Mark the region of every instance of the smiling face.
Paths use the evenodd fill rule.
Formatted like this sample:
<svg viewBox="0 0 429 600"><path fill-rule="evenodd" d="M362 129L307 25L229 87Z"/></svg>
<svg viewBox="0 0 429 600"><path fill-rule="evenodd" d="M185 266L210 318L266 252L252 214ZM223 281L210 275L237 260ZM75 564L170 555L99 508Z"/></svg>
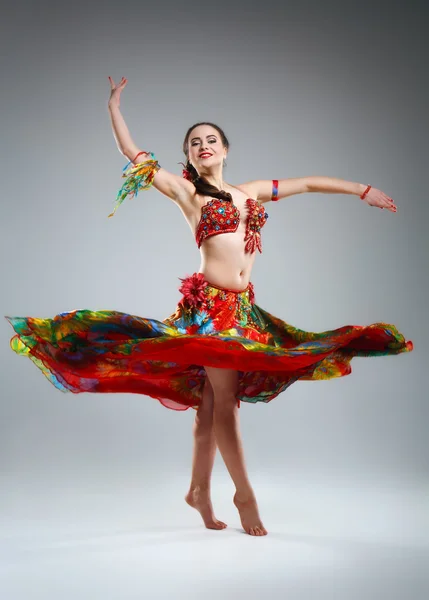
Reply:
<svg viewBox="0 0 429 600"><path fill-rule="evenodd" d="M216 129L209 125L200 125L191 130L188 140L188 156L191 163L199 173L206 171L209 167L221 166L227 154L227 148L223 146L221 135Z"/></svg>

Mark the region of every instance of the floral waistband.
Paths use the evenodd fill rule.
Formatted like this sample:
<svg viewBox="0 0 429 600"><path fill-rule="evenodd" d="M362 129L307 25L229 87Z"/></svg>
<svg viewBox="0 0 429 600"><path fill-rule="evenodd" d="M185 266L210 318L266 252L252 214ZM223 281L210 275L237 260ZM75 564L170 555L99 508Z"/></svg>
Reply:
<svg viewBox="0 0 429 600"><path fill-rule="evenodd" d="M195 273L184 278L179 278L182 283L179 289L183 296L190 306L196 306L206 302L208 298L214 299L217 295L220 300L226 300L234 297L236 301L246 300L252 304L254 303L254 286L250 281L248 285L244 290L239 291L217 286L207 281L203 273Z"/></svg>

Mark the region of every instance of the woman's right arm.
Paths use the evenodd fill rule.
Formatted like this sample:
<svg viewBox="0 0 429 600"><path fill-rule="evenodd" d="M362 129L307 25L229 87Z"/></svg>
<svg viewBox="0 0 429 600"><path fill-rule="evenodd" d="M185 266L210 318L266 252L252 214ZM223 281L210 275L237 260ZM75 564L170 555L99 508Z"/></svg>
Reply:
<svg viewBox="0 0 429 600"><path fill-rule="evenodd" d="M117 86L109 76L111 86L111 94L108 104L108 108L114 137L119 150L129 161L133 161L142 150L135 144L131 136L125 121L120 111L120 95L122 91L127 83L127 79L123 78ZM190 181L169 172L162 167L156 174L153 181L153 186L159 191L177 203L183 208L189 203L195 192L195 187ZM142 162L148 158L148 154L144 153L139 155L135 164Z"/></svg>

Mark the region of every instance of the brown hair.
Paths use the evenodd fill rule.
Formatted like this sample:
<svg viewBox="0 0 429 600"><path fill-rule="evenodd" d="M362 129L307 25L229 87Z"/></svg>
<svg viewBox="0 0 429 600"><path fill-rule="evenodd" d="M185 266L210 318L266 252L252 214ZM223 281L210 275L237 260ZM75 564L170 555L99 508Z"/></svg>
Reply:
<svg viewBox="0 0 429 600"><path fill-rule="evenodd" d="M232 197L230 193L220 190L216 187L210 184L204 177L200 176L194 166L190 163L188 155L188 142L191 131L201 125L207 125L212 127L217 130L221 138L222 143L228 150L230 146L229 142L223 130L218 126L210 122L199 122L189 128L185 136L183 144L183 151L187 159L185 167L191 175L191 180L195 187L198 194L215 198L232 201Z"/></svg>

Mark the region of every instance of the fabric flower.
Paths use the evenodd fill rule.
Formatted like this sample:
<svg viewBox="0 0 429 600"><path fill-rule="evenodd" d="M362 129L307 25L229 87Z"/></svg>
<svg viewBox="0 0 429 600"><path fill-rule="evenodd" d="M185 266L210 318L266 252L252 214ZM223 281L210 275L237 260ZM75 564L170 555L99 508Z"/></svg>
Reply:
<svg viewBox="0 0 429 600"><path fill-rule="evenodd" d="M180 164L184 167L182 170L182 177L189 181L193 182L193 177L191 173L186 167L184 164L185 163L178 163Z"/></svg>
<svg viewBox="0 0 429 600"><path fill-rule="evenodd" d="M204 275L201 273L195 273L191 276L187 276L185 279L178 278L183 282L179 290L187 301L191 306L196 306L200 303L205 303L205 289L208 285L208 282L204 279Z"/></svg>

